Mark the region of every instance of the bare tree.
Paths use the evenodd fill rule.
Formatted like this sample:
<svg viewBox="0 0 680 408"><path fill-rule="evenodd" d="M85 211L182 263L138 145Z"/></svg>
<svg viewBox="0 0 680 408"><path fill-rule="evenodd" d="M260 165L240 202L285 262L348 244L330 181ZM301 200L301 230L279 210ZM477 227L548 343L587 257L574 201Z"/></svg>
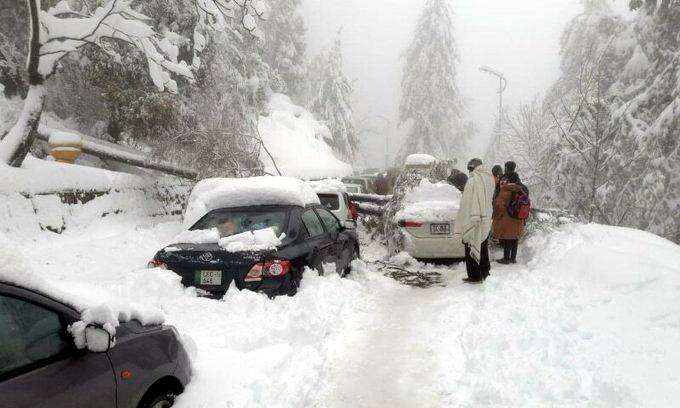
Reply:
<svg viewBox="0 0 680 408"><path fill-rule="evenodd" d="M553 133L553 120L540 101L535 100L531 103L522 104L516 112L506 111L501 136L500 156L516 162L522 175L523 183L529 186L536 201L550 188L550 178L552 163L551 157L554 150L555 142L552 137Z"/></svg>

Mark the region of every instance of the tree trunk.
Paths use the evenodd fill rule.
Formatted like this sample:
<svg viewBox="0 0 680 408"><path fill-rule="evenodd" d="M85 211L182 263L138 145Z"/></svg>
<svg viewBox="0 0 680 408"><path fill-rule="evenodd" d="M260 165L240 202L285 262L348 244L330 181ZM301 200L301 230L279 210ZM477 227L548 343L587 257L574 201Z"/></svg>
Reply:
<svg viewBox="0 0 680 408"><path fill-rule="evenodd" d="M41 116L45 98L45 88L41 85L29 87L27 98L25 99L23 109L17 122L0 142L0 161L15 167L20 167L29 151L34 139Z"/></svg>
<svg viewBox="0 0 680 408"><path fill-rule="evenodd" d="M33 143L44 105L46 92L43 86L44 76L39 72L40 52L41 47L39 38L40 26L39 14L40 10L40 0L27 0L30 18L30 33L29 52L27 58L27 69L29 80L29 88L22 112L17 122L4 138L0 142L0 161L15 167L21 166Z"/></svg>

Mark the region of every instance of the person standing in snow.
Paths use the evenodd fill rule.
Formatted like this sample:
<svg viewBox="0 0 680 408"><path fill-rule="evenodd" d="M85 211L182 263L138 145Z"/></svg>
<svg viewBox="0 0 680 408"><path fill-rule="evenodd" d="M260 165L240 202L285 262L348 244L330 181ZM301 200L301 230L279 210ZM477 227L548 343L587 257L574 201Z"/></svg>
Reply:
<svg viewBox="0 0 680 408"><path fill-rule="evenodd" d="M464 281L471 283L483 282L490 274L490 265L488 249L488 240L492 223L494 180L490 172L484 168L480 159L473 159L467 164L470 175L464 190L454 228L454 234L461 235L465 249L466 267L468 276Z"/></svg>
<svg viewBox="0 0 680 408"><path fill-rule="evenodd" d="M504 165L504 170L505 172L503 176L501 177L501 181L506 180L511 174L516 173L517 164L513 161L507 161Z"/></svg>
<svg viewBox="0 0 680 408"><path fill-rule="evenodd" d="M504 254L503 258L496 261L502 264L516 263L519 237L523 234L525 221L511 216L508 211L509 204L512 200L514 194L519 193L526 190L522 183L518 174L512 171L510 174L506 174L504 179L501 182L500 191L496 199L493 215L493 230L494 238L498 239L503 246L504 250Z"/></svg>
<svg viewBox="0 0 680 408"><path fill-rule="evenodd" d="M461 192L463 192L466 184L468 180L468 176L462 172L456 169L453 169L450 174L448 178L448 183L452 185L457 188Z"/></svg>
<svg viewBox="0 0 680 408"><path fill-rule="evenodd" d="M492 174L494 178L495 186L495 187L494 195L493 200L495 206L496 197L497 197L500 190L500 182L503 175L503 166L502 168L499 164L493 166L492 170Z"/></svg>

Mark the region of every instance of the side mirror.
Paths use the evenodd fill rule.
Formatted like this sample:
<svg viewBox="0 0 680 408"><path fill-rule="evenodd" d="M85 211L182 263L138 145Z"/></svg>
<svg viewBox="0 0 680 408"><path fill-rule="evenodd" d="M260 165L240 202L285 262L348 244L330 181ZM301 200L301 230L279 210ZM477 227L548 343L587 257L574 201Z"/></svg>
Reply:
<svg viewBox="0 0 680 408"><path fill-rule="evenodd" d="M108 331L101 327L93 325L88 325L85 329L85 333L86 345L87 349L91 352L98 353L103 353L109 351L115 340Z"/></svg>

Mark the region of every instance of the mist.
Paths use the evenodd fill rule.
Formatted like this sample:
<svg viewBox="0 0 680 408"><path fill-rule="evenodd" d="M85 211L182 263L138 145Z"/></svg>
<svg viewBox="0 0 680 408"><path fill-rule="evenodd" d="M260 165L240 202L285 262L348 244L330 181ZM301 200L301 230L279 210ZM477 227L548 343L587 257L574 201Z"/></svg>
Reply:
<svg viewBox="0 0 680 408"><path fill-rule="evenodd" d="M452 0L456 41L459 49L458 84L463 94L470 118L478 128L476 139L471 142L471 155L481 155L486 148L498 109L498 83L496 79L480 71L479 66L486 65L502 72L508 80L508 87L504 95L505 105L510 108L542 96L558 77L560 61L559 46L561 34L567 24L582 8L579 1L549 0ZM398 111L401 93L401 80L404 61L402 57L412 37L415 23L424 4L425 0L349 0L341 2L322 0L303 0L302 11L307 26L308 54L313 55L330 46L340 29L343 42L345 73L354 81L354 107L358 129L362 132L358 167L385 167L387 149L391 166L405 136L405 127L399 127ZM617 2L612 5L619 11L626 12L626 2Z"/></svg>

